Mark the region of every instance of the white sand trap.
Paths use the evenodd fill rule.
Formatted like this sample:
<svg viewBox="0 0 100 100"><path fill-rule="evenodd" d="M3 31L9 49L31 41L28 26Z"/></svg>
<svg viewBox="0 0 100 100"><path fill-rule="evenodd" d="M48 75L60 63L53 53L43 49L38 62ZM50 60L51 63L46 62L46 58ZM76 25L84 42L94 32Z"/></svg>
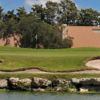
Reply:
<svg viewBox="0 0 100 100"><path fill-rule="evenodd" d="M38 69L30 69L28 70L22 71L10 72L0 71L0 73L35 73L33 74L37 73L41 73L40 74L44 73L48 73L49 72L42 71Z"/></svg>
<svg viewBox="0 0 100 100"><path fill-rule="evenodd" d="M69 72L58 72L54 73L52 72L48 72L42 71L38 69L30 69L28 70L22 71L10 72L0 71L0 73L28 73L41 74L47 73L52 74L62 74L67 73L65 74L70 73L100 73L100 71L95 70L91 70L81 71Z"/></svg>
<svg viewBox="0 0 100 100"><path fill-rule="evenodd" d="M21 71L17 71L13 73L47 73L47 72L39 70L40 69L28 69L30 70Z"/></svg>
<svg viewBox="0 0 100 100"><path fill-rule="evenodd" d="M87 67L91 67L100 69L100 60L95 59L97 60L92 60L87 62L86 65Z"/></svg>

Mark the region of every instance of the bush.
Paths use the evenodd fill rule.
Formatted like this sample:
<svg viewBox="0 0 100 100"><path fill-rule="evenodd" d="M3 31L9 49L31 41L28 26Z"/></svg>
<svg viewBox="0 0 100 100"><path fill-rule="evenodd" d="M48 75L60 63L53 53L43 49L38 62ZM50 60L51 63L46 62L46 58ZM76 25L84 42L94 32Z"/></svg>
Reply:
<svg viewBox="0 0 100 100"><path fill-rule="evenodd" d="M70 86L65 86L64 88L64 92L70 92L69 87Z"/></svg>
<svg viewBox="0 0 100 100"><path fill-rule="evenodd" d="M71 83L69 86L69 88L75 89L77 87L75 85Z"/></svg>
<svg viewBox="0 0 100 100"><path fill-rule="evenodd" d="M69 37L65 39L62 41L62 48L71 48L73 45L73 38L71 37Z"/></svg>

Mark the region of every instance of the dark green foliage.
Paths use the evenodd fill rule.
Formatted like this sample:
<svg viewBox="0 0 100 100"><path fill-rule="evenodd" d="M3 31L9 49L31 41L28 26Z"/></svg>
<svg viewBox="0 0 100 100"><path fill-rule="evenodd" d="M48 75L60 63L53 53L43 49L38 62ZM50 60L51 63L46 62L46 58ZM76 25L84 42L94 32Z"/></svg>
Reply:
<svg viewBox="0 0 100 100"><path fill-rule="evenodd" d="M34 38L36 34L37 28L37 23L38 23L36 18L35 18L31 16L32 17L23 17L18 24L18 28L17 33L20 33L22 37L21 37L20 41L21 43L21 47L30 48L34 48L35 44L35 38Z"/></svg>
<svg viewBox="0 0 100 100"><path fill-rule="evenodd" d="M17 27L16 28L17 21L13 19L10 20L6 22L1 22L0 27L0 38L4 38L2 39L7 41L6 42L4 45L9 45L10 44L9 37L13 37L12 36L14 37L15 31Z"/></svg>
<svg viewBox="0 0 100 100"><path fill-rule="evenodd" d="M33 5L31 9L32 11L31 10L31 15L33 15L39 19L39 20L44 21L45 17L45 8L43 8L43 6L38 4L34 4L36 5Z"/></svg>
<svg viewBox="0 0 100 100"><path fill-rule="evenodd" d="M77 11L78 11L76 6L74 2L71 0L61 0L60 4L59 2L58 13L58 17L57 15L58 22L62 24L63 23L69 25L73 25L74 24L77 17Z"/></svg>
<svg viewBox="0 0 100 100"><path fill-rule="evenodd" d="M98 10L93 10L92 8L88 8L86 9L81 9L81 11L79 11L77 22L77 25L80 26L98 26L96 25L100 24L99 15L100 17L100 12L96 11Z"/></svg>
<svg viewBox="0 0 100 100"><path fill-rule="evenodd" d="M20 81L15 84L17 85L13 85L9 83L8 83L10 91L11 90L19 90L26 91L30 91L31 89L31 84L22 84Z"/></svg>
<svg viewBox="0 0 100 100"><path fill-rule="evenodd" d="M38 44L44 45L42 46L45 48L51 48L49 49L54 48L52 46L57 42L55 41L57 38L56 33L55 35L55 30L51 25L41 22L38 27L38 33L37 31L38 37Z"/></svg>
<svg viewBox="0 0 100 100"><path fill-rule="evenodd" d="M30 16L28 17L23 17L18 24L18 32L16 33L20 33L22 37L20 41L21 43L21 47L30 48L35 48L36 44L38 44L38 48L41 48L42 45L42 48L46 48L47 50L47 48L51 49L54 48L52 49L61 48L68 48L72 46L72 39L70 37L67 39L63 41L62 40L60 36L55 33L56 31L56 29L52 26L44 22L37 21L39 20L35 18L36 17ZM35 35L36 37L36 33L37 35L38 40L36 42ZM64 43L65 41L65 45ZM63 47L62 45L63 43Z"/></svg>
<svg viewBox="0 0 100 100"><path fill-rule="evenodd" d="M50 77L50 79L52 82L52 87L58 86L57 85L57 77L54 75Z"/></svg>
<svg viewBox="0 0 100 100"><path fill-rule="evenodd" d="M47 87L45 90L48 92L54 92L54 88L50 87Z"/></svg>
<svg viewBox="0 0 100 100"><path fill-rule="evenodd" d="M16 24L17 26L17 21L13 19L10 20L6 21L8 22L1 22L0 27L0 38L3 38L4 40L10 38L8 37L14 36L15 32L15 31L17 27ZM5 45L8 45L9 44L9 40L8 42L7 40Z"/></svg>
<svg viewBox="0 0 100 100"><path fill-rule="evenodd" d="M14 19L16 19L16 15L14 14L14 10L10 11L9 10L6 14L2 13L2 17L3 16L1 21L0 22L0 38L3 38L5 40L6 38L6 44L4 45L8 45L9 43L9 41L7 41L8 38L12 36L14 36L15 31L17 27L16 24L17 26L17 21Z"/></svg>
<svg viewBox="0 0 100 100"><path fill-rule="evenodd" d="M3 19L3 14L4 16L3 12L4 8L3 10L2 6L0 6L0 21L4 20Z"/></svg>
<svg viewBox="0 0 100 100"><path fill-rule="evenodd" d="M71 83L70 85L69 83L69 88L75 89L77 87L75 85Z"/></svg>
<svg viewBox="0 0 100 100"><path fill-rule="evenodd" d="M70 92L69 87L70 86L65 86L63 87L64 91L65 92Z"/></svg>
<svg viewBox="0 0 100 100"><path fill-rule="evenodd" d="M72 42L73 38L72 37L68 37L68 38L63 40L62 43L62 48L71 48L73 45L73 40Z"/></svg>
<svg viewBox="0 0 100 100"><path fill-rule="evenodd" d="M31 90L31 84L23 84L20 82L18 82L16 86L16 89L19 90L26 90L27 91Z"/></svg>
<svg viewBox="0 0 100 100"><path fill-rule="evenodd" d="M3 20L3 22L6 22L12 19L16 19L16 15L14 13L14 8L12 11L8 11L5 15L4 13Z"/></svg>
<svg viewBox="0 0 100 100"><path fill-rule="evenodd" d="M17 12L16 17L17 21L20 21L20 19L27 16L27 12L25 8L23 7L19 7L17 10L16 8Z"/></svg>
<svg viewBox="0 0 100 100"><path fill-rule="evenodd" d="M46 11L45 18L45 22L51 25L55 25L56 18L58 9L58 5L60 5L56 2L48 1L46 3Z"/></svg>

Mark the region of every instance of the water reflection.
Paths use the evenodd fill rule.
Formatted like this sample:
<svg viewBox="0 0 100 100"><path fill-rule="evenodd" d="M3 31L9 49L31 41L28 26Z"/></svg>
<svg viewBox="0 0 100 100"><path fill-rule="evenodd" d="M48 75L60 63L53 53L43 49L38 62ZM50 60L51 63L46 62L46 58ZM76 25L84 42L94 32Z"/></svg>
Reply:
<svg viewBox="0 0 100 100"><path fill-rule="evenodd" d="M0 100L100 100L100 94L73 94L63 93L65 94L59 93L40 93L26 92L0 92Z"/></svg>

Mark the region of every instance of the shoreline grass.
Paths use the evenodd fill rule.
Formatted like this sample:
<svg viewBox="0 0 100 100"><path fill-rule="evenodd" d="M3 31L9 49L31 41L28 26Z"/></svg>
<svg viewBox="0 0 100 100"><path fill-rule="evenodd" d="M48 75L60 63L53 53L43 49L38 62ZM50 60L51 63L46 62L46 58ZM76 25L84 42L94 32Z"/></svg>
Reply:
<svg viewBox="0 0 100 100"><path fill-rule="evenodd" d="M86 73L82 74L75 73L63 74L35 74L21 73L23 74L19 73L20 74L14 73L15 74L9 73L1 73L0 75L0 79L6 79L10 77L17 77L21 79L28 78L35 78L33 77L43 78L51 80L55 78L56 79L64 79L68 81L72 79L73 78L100 78L100 74L89 74L91 73L87 74Z"/></svg>

